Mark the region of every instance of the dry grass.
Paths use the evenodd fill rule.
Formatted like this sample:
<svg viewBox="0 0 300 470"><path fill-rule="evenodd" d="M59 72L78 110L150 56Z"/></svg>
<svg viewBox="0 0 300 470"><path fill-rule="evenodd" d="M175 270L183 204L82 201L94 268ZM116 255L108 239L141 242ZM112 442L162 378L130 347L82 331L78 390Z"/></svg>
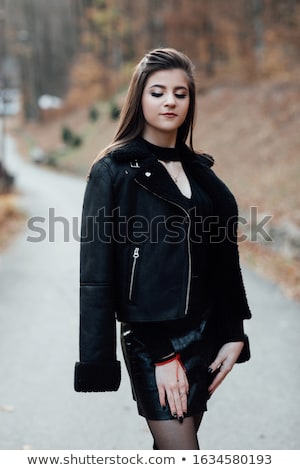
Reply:
<svg viewBox="0 0 300 470"><path fill-rule="evenodd" d="M247 242L240 246L240 257L242 263L252 269L260 275L271 280L277 284L287 297L300 301L300 261L294 258L290 258L266 248L256 243L251 243Z"/></svg>
<svg viewBox="0 0 300 470"><path fill-rule="evenodd" d="M9 193L10 194L0 194L0 252L7 248L12 242L23 226L25 219L25 215L19 210L17 200L18 195Z"/></svg>

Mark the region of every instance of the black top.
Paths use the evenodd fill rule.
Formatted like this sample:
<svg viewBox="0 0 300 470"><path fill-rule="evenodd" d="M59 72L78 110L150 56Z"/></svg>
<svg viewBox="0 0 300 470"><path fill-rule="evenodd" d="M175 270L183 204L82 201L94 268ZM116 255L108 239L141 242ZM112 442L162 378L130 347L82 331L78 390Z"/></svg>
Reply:
<svg viewBox="0 0 300 470"><path fill-rule="evenodd" d="M157 362L173 352L173 347L170 338L175 335L181 334L198 326L203 319L207 319L213 297L211 289L211 283L209 274L211 265L211 246L209 240L209 217L213 215L213 206L210 198L188 172L186 168L184 169L190 183L192 195L190 199L184 196L176 185L178 191L181 197L181 203L184 208L189 214L191 221L190 241L191 259L191 281L188 310L185 318L177 320L162 322L146 322L132 323L131 326L136 334L146 345L154 362ZM180 161L180 153L177 148L167 148L159 147L145 141L150 150L159 160L168 161ZM243 339L243 328L242 321L236 326L235 331L231 329L229 341L237 341Z"/></svg>
<svg viewBox="0 0 300 470"><path fill-rule="evenodd" d="M142 139L143 141L154 156L160 160L167 161L181 161L181 155L179 150L176 146L175 148L171 147L163 147L157 146L149 142L144 139Z"/></svg>

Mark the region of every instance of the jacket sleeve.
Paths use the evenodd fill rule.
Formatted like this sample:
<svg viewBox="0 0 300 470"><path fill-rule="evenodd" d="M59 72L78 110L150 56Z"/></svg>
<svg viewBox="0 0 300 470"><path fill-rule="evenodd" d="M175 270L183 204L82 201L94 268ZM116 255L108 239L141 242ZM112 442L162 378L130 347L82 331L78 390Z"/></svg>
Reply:
<svg viewBox="0 0 300 470"><path fill-rule="evenodd" d="M77 392L85 392L116 391L119 387L121 378L120 363L116 357L116 325L114 301L114 264L113 259L114 253L112 216L113 212L113 185L110 170L106 163L100 160L93 167L87 185L84 198L82 217L80 257L80 361L76 363L75 368L74 387Z"/></svg>
<svg viewBox="0 0 300 470"><path fill-rule="evenodd" d="M238 209L236 204L236 213L228 218L226 216L222 222L222 228L220 231L221 236L223 239L219 246L219 257L218 261L219 265L219 272L222 273L222 280L220 280L221 292L220 298L224 307L225 305L232 322L236 319L251 319L251 313L248 303L241 270L238 243ZM224 233L222 230L224 227Z"/></svg>
<svg viewBox="0 0 300 470"><path fill-rule="evenodd" d="M246 295L240 264L238 244L238 208L234 197L231 197L228 204L229 210L227 214L224 210L219 219L218 232L214 240L214 274L218 287L218 291L215 300L215 314L211 325L214 332L215 354L224 343L235 341L244 341L244 348L237 362L243 362L250 358L250 351L248 338L244 331L243 320L252 318Z"/></svg>

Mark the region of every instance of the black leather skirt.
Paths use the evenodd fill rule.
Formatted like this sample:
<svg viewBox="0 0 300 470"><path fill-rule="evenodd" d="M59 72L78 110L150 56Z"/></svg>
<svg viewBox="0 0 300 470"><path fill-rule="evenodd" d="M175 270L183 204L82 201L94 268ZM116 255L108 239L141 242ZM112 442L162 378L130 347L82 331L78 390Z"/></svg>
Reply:
<svg viewBox="0 0 300 470"><path fill-rule="evenodd" d="M146 347L141 340L137 337L129 324L123 323L121 326L121 341L124 358L131 382L133 397L137 404L138 412L141 416L151 420L163 420L174 419L167 404L163 410L159 402L159 397L155 377L155 367L148 351ZM207 410L209 378L208 370L209 362L209 354L205 342L203 339L206 322L204 319L198 327L175 337L171 337L172 344L175 352L180 353L181 359L186 369L187 377L189 383L188 406L187 416L191 416Z"/></svg>

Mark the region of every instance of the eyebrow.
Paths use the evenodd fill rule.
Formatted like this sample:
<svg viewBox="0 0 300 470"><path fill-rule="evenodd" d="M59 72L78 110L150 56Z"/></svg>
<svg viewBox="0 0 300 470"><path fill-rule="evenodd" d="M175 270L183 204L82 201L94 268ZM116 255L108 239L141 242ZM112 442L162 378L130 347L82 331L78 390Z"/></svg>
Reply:
<svg viewBox="0 0 300 470"><path fill-rule="evenodd" d="M181 90L189 91L188 87L181 85L183 86L178 86L174 87L174 91ZM150 89L152 88L156 88L154 87L159 88L166 89L167 87L163 85L157 84L153 84L155 85L151 85L150 88Z"/></svg>

